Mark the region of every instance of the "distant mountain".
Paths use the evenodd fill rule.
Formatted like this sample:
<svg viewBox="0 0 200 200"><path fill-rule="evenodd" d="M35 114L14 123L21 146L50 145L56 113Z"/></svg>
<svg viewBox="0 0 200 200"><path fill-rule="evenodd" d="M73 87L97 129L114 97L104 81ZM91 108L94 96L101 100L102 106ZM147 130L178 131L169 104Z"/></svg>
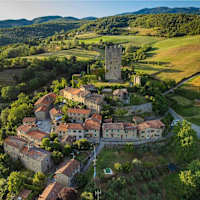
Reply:
<svg viewBox="0 0 200 200"><path fill-rule="evenodd" d="M81 19L70 16L65 17L59 16L44 16L42 17L35 18L32 20L23 19L15 20L4 20L0 21L0 28L9 28L23 26L29 25L38 24L53 22L61 21L65 22L72 21L84 21L95 20L98 18L94 17L86 17Z"/></svg>
<svg viewBox="0 0 200 200"><path fill-rule="evenodd" d="M181 8L177 8L161 7L157 7L155 8L145 8L135 12L128 12L120 14L119 15L136 14L154 14L171 13L177 13L194 14L200 14L200 8L193 7Z"/></svg>

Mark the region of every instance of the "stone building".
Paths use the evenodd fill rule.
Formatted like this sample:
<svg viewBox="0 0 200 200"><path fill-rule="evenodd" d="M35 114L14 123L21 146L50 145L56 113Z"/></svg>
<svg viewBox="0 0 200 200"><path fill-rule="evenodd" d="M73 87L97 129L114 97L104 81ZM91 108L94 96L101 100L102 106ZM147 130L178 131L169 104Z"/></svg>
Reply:
<svg viewBox="0 0 200 200"><path fill-rule="evenodd" d="M28 142L31 142L35 144L33 145L40 146L43 139L48 137L50 136L46 133L41 131L35 126L32 126L22 125L17 128L17 136L21 138L22 138Z"/></svg>
<svg viewBox="0 0 200 200"><path fill-rule="evenodd" d="M105 50L105 66L106 70L105 75L105 79L109 81L117 81L121 80L121 61L122 51L122 47L120 46L114 45L116 46L107 46Z"/></svg>
<svg viewBox="0 0 200 200"><path fill-rule="evenodd" d="M84 88L74 88L68 87L62 90L61 90L60 94L67 99L84 104L89 109L94 113L94 112L98 112L98 114L101 110L102 104L104 100L104 97L101 95L94 93L92 93Z"/></svg>
<svg viewBox="0 0 200 200"><path fill-rule="evenodd" d="M52 108L49 112L50 117L53 122L57 122L58 121L62 118L62 114L61 110L54 108Z"/></svg>
<svg viewBox="0 0 200 200"><path fill-rule="evenodd" d="M90 114L91 114L91 110L87 109L82 109L72 108L68 108L67 113L68 117L70 118L71 122L74 122L81 123L85 121L85 119L89 118Z"/></svg>
<svg viewBox="0 0 200 200"><path fill-rule="evenodd" d="M4 151L10 155L12 159L17 160L17 159L21 160L21 161L26 168L35 172L43 172L43 173L47 171L52 167L52 163L51 156L50 152L44 150L30 145L24 140L15 136L10 136L6 138L4 142Z"/></svg>
<svg viewBox="0 0 200 200"><path fill-rule="evenodd" d="M64 186L71 186L71 182L75 174L79 173L80 171L80 162L74 159L69 160L71 161L67 161L67 163L65 163L55 172L55 176L54 177L56 181L57 182L63 185Z"/></svg>
<svg viewBox="0 0 200 200"><path fill-rule="evenodd" d="M117 139L121 140L132 139L137 139L137 130L136 126L135 126L131 123L103 123L102 127L103 137L103 138L108 139Z"/></svg>
<svg viewBox="0 0 200 200"><path fill-rule="evenodd" d="M51 183L47 186L39 197L38 200L58 200L58 194L60 193L64 186L61 184L57 182L52 182L54 183Z"/></svg>
<svg viewBox="0 0 200 200"><path fill-rule="evenodd" d="M85 132L83 125L79 123L64 123L60 124L60 125L56 127L55 132L57 134L60 139L64 139L64 137L66 137L68 135L73 137L77 140L82 139L84 138Z"/></svg>
<svg viewBox="0 0 200 200"><path fill-rule="evenodd" d="M162 136L162 134L165 128L165 125L159 120L152 120L150 121L146 121L142 123L140 123L137 127L139 135L139 138L142 139L146 139L161 138Z"/></svg>
<svg viewBox="0 0 200 200"><path fill-rule="evenodd" d="M23 125L34 126L35 126L37 121L35 117L25 117L23 120Z"/></svg>
<svg viewBox="0 0 200 200"><path fill-rule="evenodd" d="M85 137L89 139L93 139L98 140L100 137L101 126L102 120L102 116L98 114L93 114L91 118L86 119L85 124L84 122L85 133Z"/></svg>
<svg viewBox="0 0 200 200"><path fill-rule="evenodd" d="M52 93L50 93L46 95L37 100L37 101L34 105L35 111L35 115L38 121L39 120L46 120L49 116L49 111L52 107L53 104L56 99L56 94Z"/></svg>

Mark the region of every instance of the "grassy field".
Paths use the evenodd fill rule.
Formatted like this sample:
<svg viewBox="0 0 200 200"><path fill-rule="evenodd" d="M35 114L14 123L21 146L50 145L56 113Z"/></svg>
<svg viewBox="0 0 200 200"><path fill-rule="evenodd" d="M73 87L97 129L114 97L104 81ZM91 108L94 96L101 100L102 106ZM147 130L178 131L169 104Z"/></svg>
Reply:
<svg viewBox="0 0 200 200"><path fill-rule="evenodd" d="M161 79L173 79L177 81L179 81L184 78L190 76L195 73L200 71L200 36L192 36L188 37L183 37L168 39L162 41L158 41L158 42L152 45L153 49L154 49L151 53L149 58L146 60L151 61L158 61L163 63L162 66L166 70L161 72L156 75L156 76ZM151 65L151 67L157 69L157 65Z"/></svg>
<svg viewBox="0 0 200 200"><path fill-rule="evenodd" d="M94 86L98 88L103 87L109 87L116 86L129 87L129 85L130 87L129 82L121 83L116 83L112 82L114 83L110 82L100 82L96 81L98 82L93 82L91 83L95 85Z"/></svg>
<svg viewBox="0 0 200 200"><path fill-rule="evenodd" d="M87 44L98 43L102 40L104 42L112 42L116 44L122 44L126 45L129 44L133 44L135 46L141 46L143 45L157 43L155 42L159 41L163 39L158 37L144 36L132 36L122 35L118 35L116 36L100 36L95 38L80 40L80 42L85 42Z"/></svg>
<svg viewBox="0 0 200 200"><path fill-rule="evenodd" d="M187 90L189 90L200 93L200 76L199 76L197 77L196 77L184 84L182 87L183 88Z"/></svg>
<svg viewBox="0 0 200 200"><path fill-rule="evenodd" d="M96 57L100 56L100 53L96 51L82 49L80 48L73 48L75 49L66 50L62 50L53 52L45 53L37 55L25 57L28 58L35 58L35 57L39 58L43 58L51 56L65 57L76 56L78 60L88 60L98 58Z"/></svg>

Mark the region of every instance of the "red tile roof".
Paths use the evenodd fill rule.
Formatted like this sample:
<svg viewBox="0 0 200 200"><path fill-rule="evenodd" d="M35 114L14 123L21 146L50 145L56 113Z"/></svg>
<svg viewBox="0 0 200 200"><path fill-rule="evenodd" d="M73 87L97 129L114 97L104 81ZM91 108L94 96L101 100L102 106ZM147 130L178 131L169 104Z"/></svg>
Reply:
<svg viewBox="0 0 200 200"><path fill-rule="evenodd" d="M38 105L43 104L47 106L48 106L54 102L56 98L56 94L52 93L50 93L46 95L37 100L37 103L36 101L35 106Z"/></svg>
<svg viewBox="0 0 200 200"><path fill-rule="evenodd" d="M26 143L26 141L16 136L8 136L4 141L5 144L12 146L18 149L22 148Z"/></svg>
<svg viewBox="0 0 200 200"><path fill-rule="evenodd" d="M147 128L152 128L159 129L165 127L165 125L159 120L152 120L150 121L146 121L142 123L137 126L138 128L138 130L143 130Z"/></svg>
<svg viewBox="0 0 200 200"><path fill-rule="evenodd" d="M21 133L21 131L25 133L27 133L32 127L33 126L26 125L22 125L18 127L17 130L18 131L20 131Z"/></svg>
<svg viewBox="0 0 200 200"><path fill-rule="evenodd" d="M78 123L67 123L67 129L78 130L84 130L84 128L82 124Z"/></svg>
<svg viewBox="0 0 200 200"><path fill-rule="evenodd" d="M63 187L60 183L56 182L52 183L50 183L45 189L39 197L38 200L56 200L58 197L59 192L61 191Z"/></svg>
<svg viewBox="0 0 200 200"><path fill-rule="evenodd" d="M45 137L48 137L48 134L39 130L35 130L28 132L26 135L32 138L37 140L41 140Z"/></svg>
<svg viewBox="0 0 200 200"><path fill-rule="evenodd" d="M46 112L48 110L48 106L40 106L35 110L35 114L37 112Z"/></svg>
<svg viewBox="0 0 200 200"><path fill-rule="evenodd" d="M88 130L100 130L101 126L101 123L98 121L94 119L90 118L88 120L87 118L84 124L85 129Z"/></svg>
<svg viewBox="0 0 200 200"><path fill-rule="evenodd" d="M23 119L23 123L28 123L26 122L31 123L35 123L36 122L36 118L34 117L26 117Z"/></svg>
<svg viewBox="0 0 200 200"><path fill-rule="evenodd" d="M80 162L74 159L72 159L69 161L62 167L55 172L55 174L63 174L69 177L71 177L73 173L76 169L80 167Z"/></svg>
<svg viewBox="0 0 200 200"><path fill-rule="evenodd" d="M98 114L94 113L96 114L93 114L91 118L94 120L97 120L100 124L102 121L102 116Z"/></svg>
<svg viewBox="0 0 200 200"><path fill-rule="evenodd" d="M123 123L104 123L102 128L104 129L102 130L112 130L110 129L119 130L123 130L124 128L124 127Z"/></svg>
<svg viewBox="0 0 200 200"><path fill-rule="evenodd" d="M67 111L67 113L74 113L88 115L91 113L91 110L87 109L81 109L73 108L69 108Z"/></svg>
<svg viewBox="0 0 200 200"><path fill-rule="evenodd" d="M62 124L58 124L60 125L56 127L56 132L60 132L61 131L66 132L67 130L67 124L63 123Z"/></svg>

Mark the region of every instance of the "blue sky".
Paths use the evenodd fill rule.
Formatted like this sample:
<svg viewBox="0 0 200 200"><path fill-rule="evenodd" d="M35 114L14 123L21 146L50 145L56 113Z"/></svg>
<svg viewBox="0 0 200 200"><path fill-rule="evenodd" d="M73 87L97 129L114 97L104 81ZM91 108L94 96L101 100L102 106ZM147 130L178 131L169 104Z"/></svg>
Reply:
<svg viewBox="0 0 200 200"><path fill-rule="evenodd" d="M176 7L200 7L200 0L183 0L185 1L177 0L179 1L171 0L165 1L157 0L151 1L153 0L107 0L109 1L101 0L87 0L89 1L81 0L0 0L0 20L5 19L16 19L25 18L30 19L41 16L54 15L79 17L94 16L98 17L114 15L119 13L136 11L137 10L148 7L149 8L161 6Z"/></svg>

